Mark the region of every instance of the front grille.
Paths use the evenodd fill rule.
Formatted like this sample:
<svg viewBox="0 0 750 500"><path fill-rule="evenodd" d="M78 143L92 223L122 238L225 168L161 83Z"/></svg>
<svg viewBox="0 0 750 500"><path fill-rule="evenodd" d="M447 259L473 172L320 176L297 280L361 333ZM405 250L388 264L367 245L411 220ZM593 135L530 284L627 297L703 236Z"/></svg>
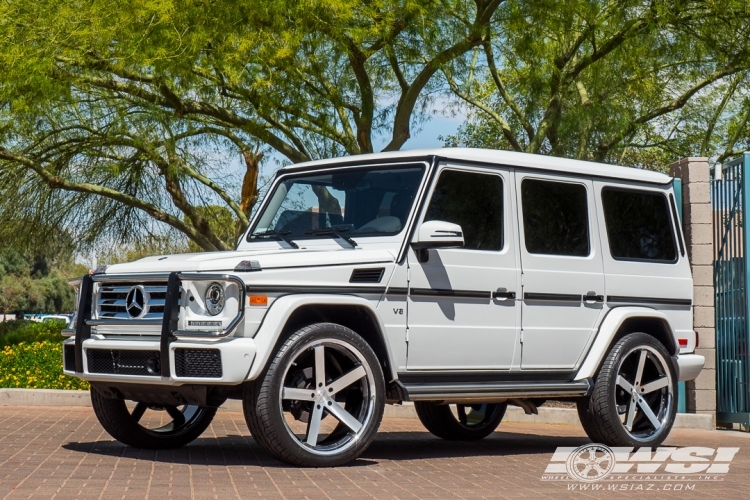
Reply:
<svg viewBox="0 0 750 500"><path fill-rule="evenodd" d="M182 377L221 378L223 374L220 351L216 349L175 349L175 359L176 377Z"/></svg>
<svg viewBox="0 0 750 500"><path fill-rule="evenodd" d="M124 350L88 349L86 350L89 373L132 375L160 376L160 351Z"/></svg>
<svg viewBox="0 0 750 500"><path fill-rule="evenodd" d="M63 355L63 359L64 369L68 371L75 371L75 345L64 345Z"/></svg>
<svg viewBox="0 0 750 500"><path fill-rule="evenodd" d="M150 319L161 320L164 312L167 285L167 281L162 282L148 282L143 284L131 282L104 282L100 284L96 296L97 318L134 319L134 316L138 316L142 319ZM146 312L142 315L136 314L132 315L128 312L126 300L131 290L141 284L144 296ZM140 310L132 310L137 314Z"/></svg>

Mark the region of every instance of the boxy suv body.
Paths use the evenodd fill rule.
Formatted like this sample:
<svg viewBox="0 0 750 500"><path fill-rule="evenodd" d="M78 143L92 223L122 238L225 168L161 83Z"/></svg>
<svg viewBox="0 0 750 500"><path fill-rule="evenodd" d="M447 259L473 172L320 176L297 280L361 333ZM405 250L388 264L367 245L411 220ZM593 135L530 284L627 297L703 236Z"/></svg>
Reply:
<svg viewBox="0 0 750 500"><path fill-rule="evenodd" d="M313 466L339 465L359 456L373 439L387 404L414 400L418 416L430 432L447 439L479 439L495 431L509 403L532 413L547 400L575 401L585 430L594 441L621 446L656 446L665 439L675 419L677 381L695 379L703 365L692 326L692 280L670 177L649 171L548 157L487 150L442 149L361 156L312 162L281 169L236 251L160 256L108 267L75 283L79 299L75 323L64 345L64 373L90 381L93 407L102 425L117 440L136 447L165 448L185 445L205 431L219 406L229 399L241 399L251 435L271 454L288 463Z"/></svg>

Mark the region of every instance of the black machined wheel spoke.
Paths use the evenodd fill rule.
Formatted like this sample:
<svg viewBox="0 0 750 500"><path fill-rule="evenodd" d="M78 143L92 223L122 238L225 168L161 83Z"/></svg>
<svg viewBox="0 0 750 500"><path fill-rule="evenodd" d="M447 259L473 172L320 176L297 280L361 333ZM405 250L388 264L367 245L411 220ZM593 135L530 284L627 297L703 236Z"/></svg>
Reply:
<svg viewBox="0 0 750 500"><path fill-rule="evenodd" d="M131 418L137 423L140 421L144 414L147 409L147 405L139 401L134 408L131 414Z"/></svg>
<svg viewBox="0 0 750 500"><path fill-rule="evenodd" d="M167 412L173 419L173 428L176 429L182 426L185 422L185 418L182 412L175 406L166 406L165 408Z"/></svg>

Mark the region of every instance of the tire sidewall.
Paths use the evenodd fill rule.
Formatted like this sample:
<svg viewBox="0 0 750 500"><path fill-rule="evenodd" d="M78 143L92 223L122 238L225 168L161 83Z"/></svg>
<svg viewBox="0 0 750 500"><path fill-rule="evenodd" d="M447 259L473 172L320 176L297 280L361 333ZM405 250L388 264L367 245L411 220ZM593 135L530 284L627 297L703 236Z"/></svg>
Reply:
<svg viewBox="0 0 750 500"><path fill-rule="evenodd" d="M181 447L197 439L206 429L210 424L217 410L216 408L200 408L201 416L187 429L178 433L166 435L160 435L146 429L133 420L124 399L107 398L92 386L90 390L93 410L103 428L113 437L120 442L129 446L142 449L173 449Z"/></svg>
<svg viewBox="0 0 750 500"><path fill-rule="evenodd" d="M507 403L496 403L495 412L482 426L474 427L464 426L452 412L450 405L427 402L415 402L415 409L422 424L433 434L443 439L461 441L470 441L483 439L495 431L504 417L507 407Z"/></svg>
<svg viewBox="0 0 750 500"><path fill-rule="evenodd" d="M643 333L634 333L626 336L616 343L607 358L607 362L613 363L614 369L605 376L598 378L596 384L605 384L607 395L607 407L600 409L607 412L609 417L615 424L612 430L616 436L616 441L635 447L646 447L657 446L665 440L671 430L676 416L677 398L677 373L674 361L667 351L663 344L650 335ZM618 369L625 357L635 349L644 346L648 346L656 350L663 356L673 384L672 391L672 399L667 419L659 432L648 439L640 439L627 432L620 420L620 416L617 412L616 397Z"/></svg>
<svg viewBox="0 0 750 500"><path fill-rule="evenodd" d="M257 422L256 429L262 431L269 424L275 431L275 436L282 448L292 453L295 465L312 466L338 466L353 460L365 450L372 440L380 424L384 412L385 396L385 383L379 360L370 346L364 339L353 331L340 325L329 323L319 323L302 329L288 339L267 369L261 382L263 386L258 393L254 406L256 410L265 403L268 409L266 421ZM304 345L327 340L338 340L346 342L358 350L370 367L374 380L375 390L373 403L374 407L366 428L355 445L339 453L328 455L321 455L310 451L287 431L284 413L279 402L285 376L289 366ZM278 458L288 462L291 457L269 450ZM259 414L250 416L257 420ZM331 414L327 418L335 418ZM260 400L268 397L267 401Z"/></svg>

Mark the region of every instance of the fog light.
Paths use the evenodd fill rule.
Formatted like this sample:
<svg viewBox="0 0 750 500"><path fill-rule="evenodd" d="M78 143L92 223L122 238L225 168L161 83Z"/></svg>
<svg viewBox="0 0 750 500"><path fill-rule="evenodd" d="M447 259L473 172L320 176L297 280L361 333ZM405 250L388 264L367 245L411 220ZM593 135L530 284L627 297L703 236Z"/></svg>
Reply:
<svg viewBox="0 0 750 500"><path fill-rule="evenodd" d="M150 357L146 363L146 369L149 374L156 375L160 375L161 373L160 366L160 362L158 358L154 357Z"/></svg>

